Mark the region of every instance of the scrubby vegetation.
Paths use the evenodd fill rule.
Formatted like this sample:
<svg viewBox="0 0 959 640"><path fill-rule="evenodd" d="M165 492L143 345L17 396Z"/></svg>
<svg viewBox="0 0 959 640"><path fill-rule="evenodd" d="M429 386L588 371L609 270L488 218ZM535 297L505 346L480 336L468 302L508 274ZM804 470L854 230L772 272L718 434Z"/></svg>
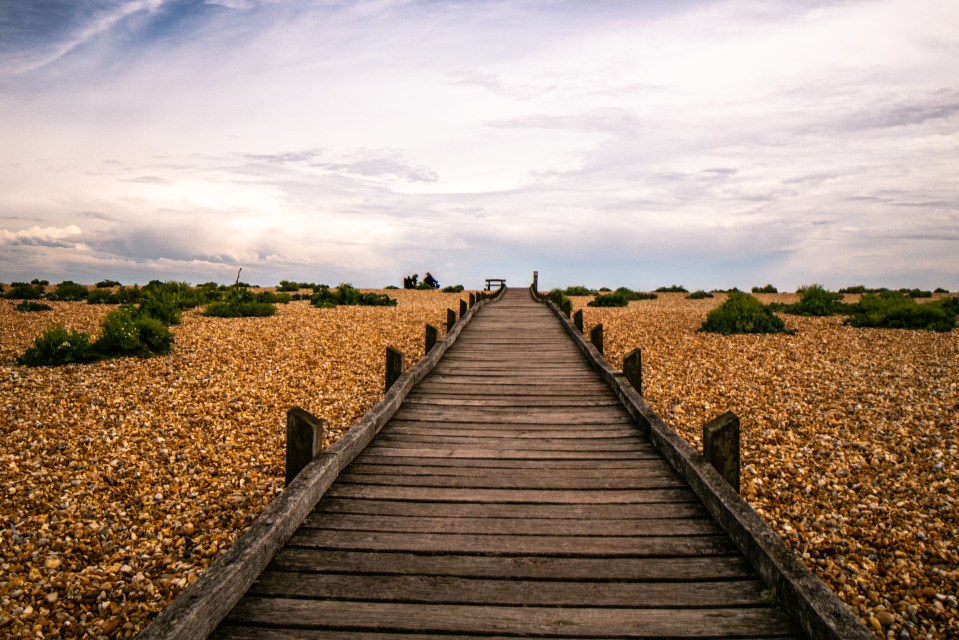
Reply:
<svg viewBox="0 0 959 640"><path fill-rule="evenodd" d="M918 304L913 297L901 292L886 291L876 294L865 294L857 304L850 307L850 316L845 322L851 326L860 327L909 329L920 329L944 332L952 330L956 325L956 316L959 311L959 298L955 297L931 303Z"/></svg>
<svg viewBox="0 0 959 640"><path fill-rule="evenodd" d="M630 301L645 300L652 300L658 297L656 293L651 293L634 291L626 287L619 287L613 292L606 294L601 294L597 293L595 298L587 304L588 306L597 307L621 307L626 306Z"/></svg>
<svg viewBox="0 0 959 640"><path fill-rule="evenodd" d="M141 298L141 289L135 285L131 287L121 286L115 290L111 290L106 288L95 288L88 293L86 300L88 304L138 304Z"/></svg>
<svg viewBox="0 0 959 640"><path fill-rule="evenodd" d="M799 303L782 306L782 310L793 315L814 316L828 316L845 312L847 307L843 302L843 294L831 292L818 284L813 284L800 287L797 291L800 297Z"/></svg>
<svg viewBox="0 0 959 640"><path fill-rule="evenodd" d="M89 362L93 359L88 334L71 330L62 325L54 325L44 331L16 362L20 364L32 366L56 366L68 364Z"/></svg>
<svg viewBox="0 0 959 640"><path fill-rule="evenodd" d="M241 317L269 317L276 313L275 302L289 303L292 298L289 294L284 293L276 294L267 291L257 295L247 287L236 284L229 288L225 295L220 299L209 302L203 310L202 315L210 317L232 318Z"/></svg>
<svg viewBox="0 0 959 640"><path fill-rule="evenodd" d="M698 290L693 292L686 296L686 299L690 299L694 300L703 299L713 298L715 296L711 293L707 292L703 290Z"/></svg>
<svg viewBox="0 0 959 640"><path fill-rule="evenodd" d="M593 295L596 293L585 286L579 285L567 287L564 291L565 296L584 296Z"/></svg>
<svg viewBox="0 0 959 640"><path fill-rule="evenodd" d="M81 285L70 280L66 280L59 283L52 292L48 293L45 297L49 300L54 301L80 301L85 300L89 292L86 286Z"/></svg>
<svg viewBox="0 0 959 640"><path fill-rule="evenodd" d="M397 301L385 294L363 293L348 283L343 283L333 289L324 285L314 292L310 299L311 304L319 308L329 308L341 305L376 306L396 306Z"/></svg>
<svg viewBox="0 0 959 640"><path fill-rule="evenodd" d="M559 307L568 318L572 313L572 302L565 294L562 290L557 289L549 292L549 293L546 297Z"/></svg>
<svg viewBox="0 0 959 640"><path fill-rule="evenodd" d="M926 290L921 290L917 288L913 288L911 289L900 289L899 292L907 295L912 298L931 298L934 292Z"/></svg>
<svg viewBox="0 0 959 640"><path fill-rule="evenodd" d="M441 292L446 293L459 293L464 291L464 285L460 284L455 285L447 286L441 289Z"/></svg>
<svg viewBox="0 0 959 640"><path fill-rule="evenodd" d="M54 309L50 305L32 300L23 300L14 307L16 311L25 312L35 312L48 311Z"/></svg>
<svg viewBox="0 0 959 640"><path fill-rule="evenodd" d="M32 300L37 300L43 297L46 286L37 281L29 283L19 282L13 282L9 291L4 293L4 297L7 299Z"/></svg>
<svg viewBox="0 0 959 640"><path fill-rule="evenodd" d="M727 299L723 304L709 312L705 321L700 327L700 331L716 332L725 335L740 333L791 333L780 318L753 296L738 291L730 293Z"/></svg>
<svg viewBox="0 0 959 640"><path fill-rule="evenodd" d="M761 286L755 286L751 288L752 293L769 294L774 294L778 293L778 289L774 285L770 284L768 284Z"/></svg>
<svg viewBox="0 0 959 640"><path fill-rule="evenodd" d="M674 284L669 286L663 286L656 289L655 291L659 293L689 293L685 287L681 285L676 285Z"/></svg>
<svg viewBox="0 0 959 640"><path fill-rule="evenodd" d="M106 289L121 286L121 283L118 281L109 279L105 279L96 283L94 288L101 289Z"/></svg>

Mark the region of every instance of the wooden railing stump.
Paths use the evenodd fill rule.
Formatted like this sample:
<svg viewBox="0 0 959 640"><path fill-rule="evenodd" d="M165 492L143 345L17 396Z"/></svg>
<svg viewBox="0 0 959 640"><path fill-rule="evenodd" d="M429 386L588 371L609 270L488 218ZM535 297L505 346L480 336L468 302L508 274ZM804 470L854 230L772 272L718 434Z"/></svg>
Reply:
<svg viewBox="0 0 959 640"><path fill-rule="evenodd" d="M466 314L468 310L467 302L465 300L461 299L460 299L460 303L459 308L460 318L464 317Z"/></svg>
<svg viewBox="0 0 959 640"><path fill-rule="evenodd" d="M448 308L447 313L447 333L449 333L452 329L457 320L456 313L454 310Z"/></svg>
<svg viewBox="0 0 959 640"><path fill-rule="evenodd" d="M591 328L589 336L590 341L596 348L601 355L603 352L603 324L598 324Z"/></svg>
<svg viewBox="0 0 959 640"><path fill-rule="evenodd" d="M583 310L579 309L574 313L572 318L574 325L580 333L584 332Z"/></svg>
<svg viewBox="0 0 959 640"><path fill-rule="evenodd" d="M469 295L469 307L472 308L476 303L476 294L471 292Z"/></svg>
<svg viewBox="0 0 959 640"><path fill-rule="evenodd" d="M388 392L396 381L402 374L404 370L404 361L405 357L402 352L388 345L386 351L385 393Z"/></svg>
<svg viewBox="0 0 959 640"><path fill-rule="evenodd" d="M737 493L740 491L740 422L737 416L731 412L727 412L703 425L703 446L704 456Z"/></svg>
<svg viewBox="0 0 959 640"><path fill-rule="evenodd" d="M285 478L285 484L289 485L304 468L319 454L323 446L324 424L321 420L299 407L291 407L287 413L286 469Z"/></svg>
<svg viewBox="0 0 959 640"><path fill-rule="evenodd" d="M642 369L641 352L640 348L635 348L624 357L622 371L627 380L640 395L643 395L642 384Z"/></svg>
<svg viewBox="0 0 959 640"><path fill-rule="evenodd" d="M428 355L438 341L438 328L430 324L425 324L425 349L424 354Z"/></svg>

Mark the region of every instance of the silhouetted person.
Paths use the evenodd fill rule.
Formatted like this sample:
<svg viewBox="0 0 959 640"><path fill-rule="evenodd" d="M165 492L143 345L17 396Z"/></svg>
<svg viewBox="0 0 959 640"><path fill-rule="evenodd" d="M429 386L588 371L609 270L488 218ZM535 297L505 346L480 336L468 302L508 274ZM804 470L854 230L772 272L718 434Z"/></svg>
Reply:
<svg viewBox="0 0 959 640"><path fill-rule="evenodd" d="M424 278L424 283L428 285L434 289L439 288L439 283L428 271Z"/></svg>

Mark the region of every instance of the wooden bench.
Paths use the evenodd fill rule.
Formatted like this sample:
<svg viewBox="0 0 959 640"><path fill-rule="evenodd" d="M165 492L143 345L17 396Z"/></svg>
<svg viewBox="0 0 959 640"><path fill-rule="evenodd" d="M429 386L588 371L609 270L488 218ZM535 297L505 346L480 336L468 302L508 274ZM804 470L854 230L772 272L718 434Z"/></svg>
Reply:
<svg viewBox="0 0 959 640"><path fill-rule="evenodd" d="M502 278L486 278L485 281L485 290L492 291L492 286L495 282L500 288L506 285L506 280Z"/></svg>

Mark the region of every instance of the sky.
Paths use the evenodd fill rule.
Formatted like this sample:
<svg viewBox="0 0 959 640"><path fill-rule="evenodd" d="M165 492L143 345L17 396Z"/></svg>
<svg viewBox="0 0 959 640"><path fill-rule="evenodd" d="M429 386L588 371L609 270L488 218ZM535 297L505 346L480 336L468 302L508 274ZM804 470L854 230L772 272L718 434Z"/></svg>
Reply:
<svg viewBox="0 0 959 640"><path fill-rule="evenodd" d="M959 289L959 9L956 0L617 0L584 2L569 0L0 0L0 281L47 280L232 282L241 267L243 281L268 286L282 279L373 287L401 284L404 275L429 271L442 283L479 287L485 277L505 277L512 286L527 286L538 269L542 288L577 284L645 289L679 283L691 290L773 284L786 291L807 283Z"/></svg>

